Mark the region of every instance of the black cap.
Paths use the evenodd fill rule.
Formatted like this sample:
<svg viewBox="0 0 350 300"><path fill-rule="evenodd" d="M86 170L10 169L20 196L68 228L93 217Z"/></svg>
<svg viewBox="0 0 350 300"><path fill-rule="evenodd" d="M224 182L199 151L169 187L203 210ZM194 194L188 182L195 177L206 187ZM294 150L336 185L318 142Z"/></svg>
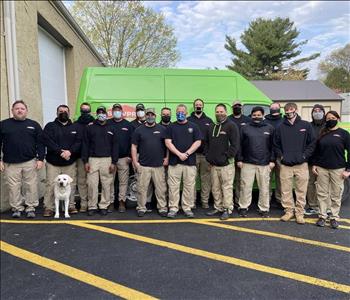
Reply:
<svg viewBox="0 0 350 300"><path fill-rule="evenodd" d="M106 111L106 107L104 106L100 106L96 109L96 113L100 112L98 111L103 111L104 113L108 112Z"/></svg>
<svg viewBox="0 0 350 300"><path fill-rule="evenodd" d="M118 103L117 103L113 105L112 110L119 108L121 111L122 109L122 105Z"/></svg>
<svg viewBox="0 0 350 300"><path fill-rule="evenodd" d="M145 108L144 104L140 103L136 105L136 111L141 110L145 110Z"/></svg>

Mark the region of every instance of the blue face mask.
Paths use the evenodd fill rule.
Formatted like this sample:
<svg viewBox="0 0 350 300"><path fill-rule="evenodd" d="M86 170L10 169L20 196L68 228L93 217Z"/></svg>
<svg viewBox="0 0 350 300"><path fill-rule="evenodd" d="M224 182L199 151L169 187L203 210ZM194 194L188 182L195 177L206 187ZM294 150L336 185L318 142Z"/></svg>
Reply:
<svg viewBox="0 0 350 300"><path fill-rule="evenodd" d="M182 122L186 120L186 116L185 113L181 112L177 112L176 115L177 120L180 122Z"/></svg>
<svg viewBox="0 0 350 300"><path fill-rule="evenodd" d="M117 119L120 119L122 116L122 112L120 111L114 111L113 113L113 117Z"/></svg>
<svg viewBox="0 0 350 300"><path fill-rule="evenodd" d="M105 114L98 114L97 117L98 120L102 122L103 122L107 119L107 115Z"/></svg>

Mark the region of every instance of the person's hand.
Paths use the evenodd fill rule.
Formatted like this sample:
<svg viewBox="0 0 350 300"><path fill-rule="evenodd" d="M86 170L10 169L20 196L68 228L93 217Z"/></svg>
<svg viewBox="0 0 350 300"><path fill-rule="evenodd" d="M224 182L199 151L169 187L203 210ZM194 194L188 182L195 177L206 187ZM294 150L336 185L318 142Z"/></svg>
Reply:
<svg viewBox="0 0 350 300"><path fill-rule="evenodd" d="M61 157L65 159L65 160L69 160L71 156L71 152L68 150L62 150Z"/></svg>
<svg viewBox="0 0 350 300"><path fill-rule="evenodd" d="M275 163L274 162L270 162L269 165L270 170L271 170L275 167Z"/></svg>
<svg viewBox="0 0 350 300"><path fill-rule="evenodd" d="M241 169L243 168L243 162L237 162L237 167Z"/></svg>
<svg viewBox="0 0 350 300"><path fill-rule="evenodd" d="M349 178L350 174L350 171L344 171L342 174L342 178L344 179Z"/></svg>
<svg viewBox="0 0 350 300"><path fill-rule="evenodd" d="M116 168L116 165L115 164L111 164L109 167L109 173L111 173L111 174L115 172Z"/></svg>
<svg viewBox="0 0 350 300"><path fill-rule="evenodd" d="M36 163L36 167L34 167L38 170L40 170L43 166L44 165L43 161L37 160Z"/></svg>
<svg viewBox="0 0 350 300"><path fill-rule="evenodd" d="M179 157L181 161L184 161L188 159L188 157L186 153L179 153L178 157Z"/></svg>
<svg viewBox="0 0 350 300"><path fill-rule="evenodd" d="M133 167L135 172L139 172L138 171L140 164L140 163L136 161L137 162L133 162Z"/></svg>
<svg viewBox="0 0 350 300"><path fill-rule="evenodd" d="M318 173L317 166L312 166L312 173L317 176L320 175Z"/></svg>
<svg viewBox="0 0 350 300"><path fill-rule="evenodd" d="M90 171L90 167L89 163L86 163L85 166L85 170L88 174Z"/></svg>
<svg viewBox="0 0 350 300"><path fill-rule="evenodd" d="M132 159L129 157L127 157L127 162L128 164L132 162Z"/></svg>
<svg viewBox="0 0 350 300"><path fill-rule="evenodd" d="M169 158L165 157L167 158L164 158L163 162L163 166L165 166L165 167L169 165Z"/></svg>
<svg viewBox="0 0 350 300"><path fill-rule="evenodd" d="M0 172L3 172L5 169L3 161L0 161Z"/></svg>
<svg viewBox="0 0 350 300"><path fill-rule="evenodd" d="M208 164L208 171L210 171L212 167L212 165L210 164Z"/></svg>

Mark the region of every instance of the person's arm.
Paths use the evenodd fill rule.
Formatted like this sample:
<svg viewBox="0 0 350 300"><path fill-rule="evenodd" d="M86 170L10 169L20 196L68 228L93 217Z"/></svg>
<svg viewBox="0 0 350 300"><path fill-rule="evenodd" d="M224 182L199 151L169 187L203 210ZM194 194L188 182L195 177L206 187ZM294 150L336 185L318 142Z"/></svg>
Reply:
<svg viewBox="0 0 350 300"><path fill-rule="evenodd" d="M242 163L243 159L243 155L242 151L243 145L244 127L241 128L241 130L238 130L238 128L235 123L234 125L235 129L232 130L230 136L229 135L230 144L227 155L230 158L235 157L238 165L239 164ZM239 136L238 141L238 147L237 145L238 150L236 150L237 154L235 155L233 154L235 150L236 149L232 149L233 134L235 134L236 130L235 132L236 128Z"/></svg>
<svg viewBox="0 0 350 300"><path fill-rule="evenodd" d="M119 157L119 146L118 135L116 130L113 130L112 145L112 164L115 165L117 164Z"/></svg>
<svg viewBox="0 0 350 300"><path fill-rule="evenodd" d="M199 128L195 123L193 129L194 130L193 134L193 138L194 142L192 143L191 147L186 150L185 154L188 156L192 155L197 149L201 146L202 142L204 139L203 135Z"/></svg>
<svg viewBox="0 0 350 300"><path fill-rule="evenodd" d="M278 158L282 159L283 156L281 142L281 134L279 126L275 131L275 133L273 139L273 151L275 152L276 158Z"/></svg>
<svg viewBox="0 0 350 300"><path fill-rule="evenodd" d="M241 138L242 132L241 134L236 124L232 122L233 126L231 126L231 128L229 136L229 140L230 144L228 148L227 155L228 158L232 158L236 157L237 159L239 152L240 154L241 142Z"/></svg>
<svg viewBox="0 0 350 300"><path fill-rule="evenodd" d="M81 152L82 143L83 133L82 135L82 130L79 130L78 126L73 126L73 130L76 131L76 136L74 142L71 146L70 149L66 149L69 150L73 155L73 153L78 154Z"/></svg>
<svg viewBox="0 0 350 300"><path fill-rule="evenodd" d="M275 163L276 159L276 155L274 150L273 147L273 141L275 133L275 129L271 126L270 136L269 143L271 156L270 157L270 162Z"/></svg>
<svg viewBox="0 0 350 300"><path fill-rule="evenodd" d="M41 126L37 123L35 123L34 128L35 126L36 136L35 140L36 144L35 146L36 148L36 154L37 160L36 165L36 169L41 169L44 163L43 163L45 156L45 147L42 141L43 130L42 130Z"/></svg>
<svg viewBox="0 0 350 300"><path fill-rule="evenodd" d="M345 171L343 172L343 176L344 178L348 178L350 175L350 133L346 132L345 133L345 149L347 152L347 159Z"/></svg>
<svg viewBox="0 0 350 300"><path fill-rule="evenodd" d="M186 160L187 159L187 155L184 153L182 153L178 150L177 149L172 142L172 140L167 138L165 140L165 144L168 149L182 160Z"/></svg>
<svg viewBox="0 0 350 300"><path fill-rule="evenodd" d="M309 123L309 127L307 131L307 136L306 147L303 154L305 158L306 161L311 157L314 152L316 145L316 139L314 131L311 125Z"/></svg>
<svg viewBox="0 0 350 300"><path fill-rule="evenodd" d="M46 125L43 131L42 138L43 144L48 148L46 149L54 152L59 155L61 154L62 150L60 146L56 143L55 138L55 134L53 126L55 126L51 123L50 123Z"/></svg>
<svg viewBox="0 0 350 300"><path fill-rule="evenodd" d="M90 155L89 151L90 147L89 148L90 140L90 135L89 130L90 132L89 125L84 132L83 134L82 149L81 154L81 158L84 164L87 164Z"/></svg>

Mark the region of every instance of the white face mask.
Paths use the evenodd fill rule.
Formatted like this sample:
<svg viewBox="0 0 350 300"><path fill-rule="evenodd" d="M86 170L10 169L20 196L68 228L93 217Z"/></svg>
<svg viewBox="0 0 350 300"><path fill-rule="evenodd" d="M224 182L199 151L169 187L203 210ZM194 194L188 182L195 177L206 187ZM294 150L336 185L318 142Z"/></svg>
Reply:
<svg viewBox="0 0 350 300"><path fill-rule="evenodd" d="M145 116L145 112L141 110L139 110L140 111L137 111L136 115L138 116L136 117L143 118Z"/></svg>
<svg viewBox="0 0 350 300"><path fill-rule="evenodd" d="M113 113L113 117L116 119L120 119L122 116L122 112L120 111L114 111Z"/></svg>

